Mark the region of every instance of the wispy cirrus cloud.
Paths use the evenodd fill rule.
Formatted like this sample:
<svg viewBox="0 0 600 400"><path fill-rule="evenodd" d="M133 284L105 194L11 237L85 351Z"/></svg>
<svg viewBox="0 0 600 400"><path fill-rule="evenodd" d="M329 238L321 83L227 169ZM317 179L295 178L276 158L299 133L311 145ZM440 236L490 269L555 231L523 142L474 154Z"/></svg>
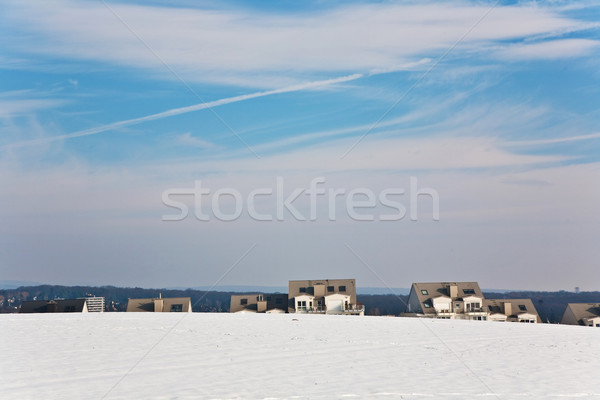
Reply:
<svg viewBox="0 0 600 400"><path fill-rule="evenodd" d="M466 49L493 50L501 42L543 36L550 37L589 28L589 23L564 16L556 9L531 5L498 5L487 15L492 4L461 3L344 5L324 10L293 14L227 9L189 9L120 4L111 4L110 8L158 54L187 80L259 87L275 87L315 78L315 74L384 69L426 57L432 58L447 49L485 15L485 19L462 42ZM151 70L171 79L164 68L127 28L100 2L41 2L19 0L3 2L3 23L21 33L9 46L15 51L105 62ZM554 42L545 46L550 49L565 48L575 44L577 55L593 49L593 41L571 42L555 38ZM524 57L540 57L544 52L544 44L531 45L532 53L512 46L505 51ZM561 51L555 51L552 56L559 57Z"/></svg>

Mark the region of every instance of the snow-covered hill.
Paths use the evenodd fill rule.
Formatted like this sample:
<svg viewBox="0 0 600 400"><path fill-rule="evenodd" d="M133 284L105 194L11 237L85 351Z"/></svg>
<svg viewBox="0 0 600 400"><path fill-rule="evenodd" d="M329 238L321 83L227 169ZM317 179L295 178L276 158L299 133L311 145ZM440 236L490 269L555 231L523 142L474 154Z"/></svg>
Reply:
<svg viewBox="0 0 600 400"><path fill-rule="evenodd" d="M600 398L600 329L573 326L375 317L357 317L281 314L217 314L92 313L70 314L0 315L0 399L107 399L288 398L328 399L333 398L411 399L432 398L448 399L483 398L517 399L565 397Z"/></svg>

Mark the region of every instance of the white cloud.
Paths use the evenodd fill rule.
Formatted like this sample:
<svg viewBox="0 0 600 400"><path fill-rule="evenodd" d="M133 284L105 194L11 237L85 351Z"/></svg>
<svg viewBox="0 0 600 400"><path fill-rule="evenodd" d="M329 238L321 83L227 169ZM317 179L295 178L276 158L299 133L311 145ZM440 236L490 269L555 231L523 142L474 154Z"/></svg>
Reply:
<svg viewBox="0 0 600 400"><path fill-rule="evenodd" d="M301 13L293 15L244 11L187 9L111 4L110 8L167 63L189 80L275 87L303 79L312 79L323 74L392 69L397 65L437 56L460 38L485 15L485 19L466 37L461 45L484 49L495 41L550 35L587 28L586 23L564 17L551 9L529 5L496 7L488 14L489 6L457 4L409 4L349 5L326 11ZM41 2L19 0L5 4L4 20L14 28L28 33L14 42L15 50L108 62L140 68L147 68L172 78L166 69L108 8L97 2ZM563 51L580 54L591 46L586 42L564 42ZM568 50L569 43L575 46L576 50Z"/></svg>
<svg viewBox="0 0 600 400"><path fill-rule="evenodd" d="M214 143L209 142L199 138L192 136L190 132L185 133L177 136L177 143L182 145L201 148L207 149L215 147Z"/></svg>
<svg viewBox="0 0 600 400"><path fill-rule="evenodd" d="M600 46L600 42L595 40L585 39L562 39L537 43L519 44L515 44L498 51L498 55L503 58L516 59L520 60L527 59L552 59L576 57L584 56L589 54Z"/></svg>

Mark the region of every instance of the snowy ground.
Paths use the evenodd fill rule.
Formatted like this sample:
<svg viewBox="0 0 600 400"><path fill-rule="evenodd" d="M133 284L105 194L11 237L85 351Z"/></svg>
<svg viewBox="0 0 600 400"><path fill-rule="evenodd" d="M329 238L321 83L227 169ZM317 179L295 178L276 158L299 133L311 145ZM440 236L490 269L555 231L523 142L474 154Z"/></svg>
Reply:
<svg viewBox="0 0 600 400"><path fill-rule="evenodd" d="M342 398L402 399L529 398L543 399L559 397L600 398L600 329L570 326L397 318L280 314L201 314L106 313L102 314L58 314L0 315L0 399L114 399L163 398L167 399L228 398L304 398L319 399Z"/></svg>

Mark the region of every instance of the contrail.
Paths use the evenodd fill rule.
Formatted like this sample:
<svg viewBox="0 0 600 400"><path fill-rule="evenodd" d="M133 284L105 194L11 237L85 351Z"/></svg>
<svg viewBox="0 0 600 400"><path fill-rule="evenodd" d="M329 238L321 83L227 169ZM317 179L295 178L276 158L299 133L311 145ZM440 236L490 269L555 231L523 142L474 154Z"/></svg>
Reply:
<svg viewBox="0 0 600 400"><path fill-rule="evenodd" d="M30 140L2 146L2 148L9 148L22 147L73 138L92 135L107 131L155 120L224 105L256 98L277 94L287 93L356 80L363 77L363 74L354 74L342 77L299 84L277 89L226 98L209 102L200 103L195 105L172 109L162 112L132 119L125 120L71 133L45 138Z"/></svg>

